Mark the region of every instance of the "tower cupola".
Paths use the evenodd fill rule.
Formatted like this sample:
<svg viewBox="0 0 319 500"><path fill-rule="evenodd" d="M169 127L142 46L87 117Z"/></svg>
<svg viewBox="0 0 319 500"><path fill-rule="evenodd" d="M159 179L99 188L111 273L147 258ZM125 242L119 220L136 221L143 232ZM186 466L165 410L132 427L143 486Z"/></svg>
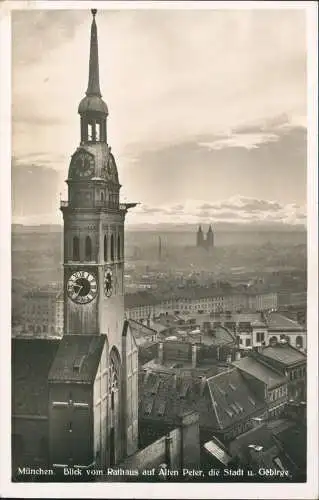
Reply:
<svg viewBox="0 0 319 500"><path fill-rule="evenodd" d="M78 112L81 117L81 144L93 143L107 143L107 138L106 121L108 114L108 108L102 97L100 88L99 75L98 41L97 32L97 27L95 17L97 12L96 8L91 10L93 17L91 28L90 50L89 69L89 74L88 85L86 95L81 101L78 108Z"/></svg>

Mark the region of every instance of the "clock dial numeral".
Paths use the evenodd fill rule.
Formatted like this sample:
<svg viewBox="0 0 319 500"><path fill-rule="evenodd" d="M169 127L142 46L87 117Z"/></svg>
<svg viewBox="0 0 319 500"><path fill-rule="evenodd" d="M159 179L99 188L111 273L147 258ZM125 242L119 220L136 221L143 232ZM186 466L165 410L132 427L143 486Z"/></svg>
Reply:
<svg viewBox="0 0 319 500"><path fill-rule="evenodd" d="M77 271L72 274L69 279L67 283L67 292L70 299L79 304L86 304L92 301L96 297L97 293L97 282L95 277L90 273L86 271Z"/></svg>

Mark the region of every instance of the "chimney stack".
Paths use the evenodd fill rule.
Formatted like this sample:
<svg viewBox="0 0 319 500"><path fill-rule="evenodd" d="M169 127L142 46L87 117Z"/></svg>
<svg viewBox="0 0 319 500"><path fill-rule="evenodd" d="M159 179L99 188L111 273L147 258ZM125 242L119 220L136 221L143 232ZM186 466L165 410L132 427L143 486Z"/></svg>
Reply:
<svg viewBox="0 0 319 500"><path fill-rule="evenodd" d="M197 346L198 345L194 344L192 346L192 368L196 368L197 364Z"/></svg>
<svg viewBox="0 0 319 500"><path fill-rule="evenodd" d="M160 342L158 345L158 360L159 364L163 364L164 358L164 347L163 342Z"/></svg>
<svg viewBox="0 0 319 500"><path fill-rule="evenodd" d="M237 361L241 359L241 355L240 351L236 351L235 356L235 360Z"/></svg>

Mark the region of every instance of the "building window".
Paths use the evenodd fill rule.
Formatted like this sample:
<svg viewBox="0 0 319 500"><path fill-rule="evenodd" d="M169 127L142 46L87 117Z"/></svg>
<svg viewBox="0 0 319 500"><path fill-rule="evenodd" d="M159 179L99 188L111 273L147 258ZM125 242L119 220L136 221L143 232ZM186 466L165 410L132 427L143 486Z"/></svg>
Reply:
<svg viewBox="0 0 319 500"><path fill-rule="evenodd" d="M105 234L104 239L104 261L106 262L108 259L108 247L107 249L108 243L107 237Z"/></svg>
<svg viewBox="0 0 319 500"><path fill-rule="evenodd" d="M79 239L76 235L73 239L73 260L75 261L79 261L80 259Z"/></svg>
<svg viewBox="0 0 319 500"><path fill-rule="evenodd" d="M264 340L264 332L257 332L256 337L256 341L259 342L263 342Z"/></svg>
<svg viewBox="0 0 319 500"><path fill-rule="evenodd" d="M93 128L92 124L88 124L88 141L92 141L93 139Z"/></svg>
<svg viewBox="0 0 319 500"><path fill-rule="evenodd" d="M100 138L101 136L101 127L100 123L97 123L96 126L96 141L98 142L102 139Z"/></svg>
<svg viewBox="0 0 319 500"><path fill-rule="evenodd" d="M247 337L246 342L246 346L251 346L251 339L248 339Z"/></svg>
<svg viewBox="0 0 319 500"><path fill-rule="evenodd" d="M111 260L114 261L115 249L114 235L112 233L111 238Z"/></svg>
<svg viewBox="0 0 319 500"><path fill-rule="evenodd" d="M88 235L85 240L85 260L90 261L92 260L92 246L91 239Z"/></svg>
<svg viewBox="0 0 319 500"><path fill-rule="evenodd" d="M114 391L112 391L111 394L111 410L114 410L115 404L115 398Z"/></svg>
<svg viewBox="0 0 319 500"><path fill-rule="evenodd" d="M120 235L118 235L117 242L117 259L120 260L121 258L121 240Z"/></svg>
<svg viewBox="0 0 319 500"><path fill-rule="evenodd" d="M103 201L104 201L104 193L102 190L100 193L100 200Z"/></svg>

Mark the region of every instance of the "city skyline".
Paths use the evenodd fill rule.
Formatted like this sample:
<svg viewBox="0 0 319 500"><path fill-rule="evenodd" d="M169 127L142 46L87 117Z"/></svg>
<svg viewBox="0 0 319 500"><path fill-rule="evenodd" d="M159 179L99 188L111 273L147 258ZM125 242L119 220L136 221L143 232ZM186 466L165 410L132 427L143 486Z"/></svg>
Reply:
<svg viewBox="0 0 319 500"><path fill-rule="evenodd" d="M142 202L128 217L128 224L224 222L306 224L306 39L305 14L302 10L272 10L138 11L99 11L101 93L109 107L108 132L109 142L116 155L122 189L122 198ZM87 78L87 59L83 57L71 66L69 62L74 53L88 54L89 40L87 35L88 21L85 11L37 11L13 12L13 172L17 167L52 168L58 172L60 190L65 197L64 183L71 154L79 140L77 106L85 91L84 83ZM12 220L21 223L62 222L58 210L47 212L43 206L43 215L35 217L28 213Z"/></svg>

